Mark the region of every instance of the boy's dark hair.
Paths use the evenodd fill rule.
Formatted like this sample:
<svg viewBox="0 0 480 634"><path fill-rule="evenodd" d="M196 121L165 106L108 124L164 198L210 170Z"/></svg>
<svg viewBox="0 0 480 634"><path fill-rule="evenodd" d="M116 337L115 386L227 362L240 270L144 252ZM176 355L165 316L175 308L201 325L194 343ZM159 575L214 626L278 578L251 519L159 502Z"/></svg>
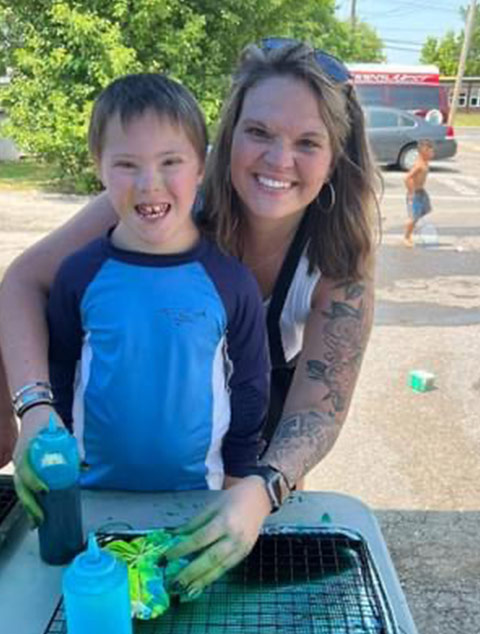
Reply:
<svg viewBox="0 0 480 634"><path fill-rule="evenodd" d="M434 148L434 144L432 140L428 138L423 138L418 141L417 145L418 149L425 148L423 147L432 149Z"/></svg>
<svg viewBox="0 0 480 634"><path fill-rule="evenodd" d="M122 126L127 125L131 120L149 110L153 111L160 117L166 117L172 122L182 127L194 147L201 162L205 160L208 143L208 134L204 118L199 106L192 94L181 84L159 73L140 73L123 76L115 80L106 87L96 99L91 116L88 133L88 144L91 155L96 161L101 157L104 141L105 130L108 122L114 115L119 114Z"/></svg>

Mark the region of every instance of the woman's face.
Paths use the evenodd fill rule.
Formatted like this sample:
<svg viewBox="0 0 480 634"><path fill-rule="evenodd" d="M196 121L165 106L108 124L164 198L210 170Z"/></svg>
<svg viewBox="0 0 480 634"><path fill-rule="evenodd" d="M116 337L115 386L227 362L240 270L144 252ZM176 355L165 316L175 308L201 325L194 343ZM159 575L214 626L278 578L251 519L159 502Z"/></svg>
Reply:
<svg viewBox="0 0 480 634"><path fill-rule="evenodd" d="M231 153L231 176L233 185L244 206L245 213L256 217L279 219L303 212L307 206L317 195L328 178L332 161L332 150L327 129L320 115L316 97L307 84L295 78L278 76L266 79L252 87L246 94L240 116L234 131Z"/></svg>

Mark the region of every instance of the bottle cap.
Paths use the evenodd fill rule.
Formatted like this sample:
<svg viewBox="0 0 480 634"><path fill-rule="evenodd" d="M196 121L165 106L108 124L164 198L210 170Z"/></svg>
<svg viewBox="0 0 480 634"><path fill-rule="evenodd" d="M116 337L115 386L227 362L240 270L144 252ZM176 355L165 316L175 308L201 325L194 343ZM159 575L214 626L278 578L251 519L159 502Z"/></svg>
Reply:
<svg viewBox="0 0 480 634"><path fill-rule="evenodd" d="M88 537L88 543L87 550L77 556L72 565L75 569L75 574L88 576L97 575L104 575L112 572L116 564L115 558L109 553L99 548L94 534L90 533Z"/></svg>
<svg viewBox="0 0 480 634"><path fill-rule="evenodd" d="M50 414L48 425L41 429L30 445L30 460L33 468L37 475L47 484L50 489L61 489L73 485L79 478L79 460L76 440L65 428L57 424L55 416Z"/></svg>
<svg viewBox="0 0 480 634"><path fill-rule="evenodd" d="M77 555L65 572L64 577L64 587L78 594L100 594L112 587L114 587L127 577L127 569L125 564L117 559L110 553L100 548L98 545L94 534L90 533L88 537L88 545L85 551Z"/></svg>

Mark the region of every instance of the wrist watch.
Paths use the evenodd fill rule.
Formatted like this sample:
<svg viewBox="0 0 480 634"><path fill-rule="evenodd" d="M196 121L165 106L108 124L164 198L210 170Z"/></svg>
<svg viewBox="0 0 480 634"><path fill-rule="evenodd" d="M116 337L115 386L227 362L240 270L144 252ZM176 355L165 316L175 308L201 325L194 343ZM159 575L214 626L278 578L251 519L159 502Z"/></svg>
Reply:
<svg viewBox="0 0 480 634"><path fill-rule="evenodd" d="M258 465L252 469L250 475L259 475L264 481L267 494L272 507L271 511L272 513L278 510L290 493L290 489L284 475L276 469L268 465Z"/></svg>

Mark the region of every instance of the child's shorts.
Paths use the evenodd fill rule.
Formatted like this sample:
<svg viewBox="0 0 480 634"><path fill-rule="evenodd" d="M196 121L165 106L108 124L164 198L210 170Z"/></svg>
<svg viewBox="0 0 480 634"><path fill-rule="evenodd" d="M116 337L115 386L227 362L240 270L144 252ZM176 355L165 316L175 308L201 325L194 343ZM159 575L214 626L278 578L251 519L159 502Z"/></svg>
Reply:
<svg viewBox="0 0 480 634"><path fill-rule="evenodd" d="M414 194L412 198L407 197L407 207L408 215L415 221L427 214L432 210L429 195L425 189L418 189Z"/></svg>

